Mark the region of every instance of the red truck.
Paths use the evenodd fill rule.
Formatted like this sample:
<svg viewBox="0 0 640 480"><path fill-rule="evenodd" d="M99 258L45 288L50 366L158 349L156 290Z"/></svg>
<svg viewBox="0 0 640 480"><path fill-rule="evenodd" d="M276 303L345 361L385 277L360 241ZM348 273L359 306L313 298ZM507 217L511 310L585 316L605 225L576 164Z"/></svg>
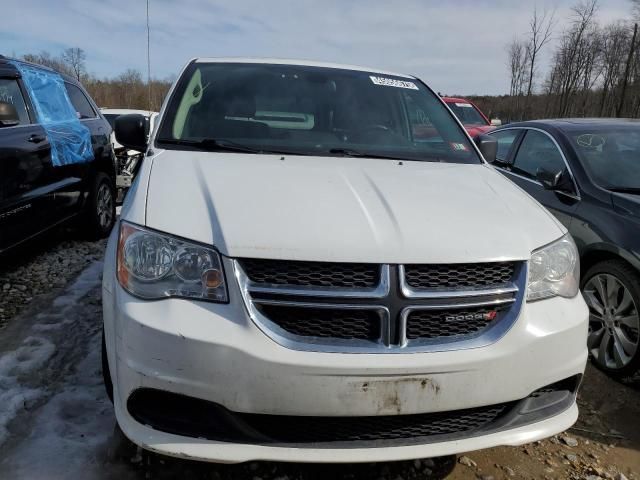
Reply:
<svg viewBox="0 0 640 480"><path fill-rule="evenodd" d="M442 97L442 100L446 103L463 125L472 138L480 134L486 133L501 125L501 120L495 119L490 121L478 107L470 101L466 99L453 97Z"/></svg>

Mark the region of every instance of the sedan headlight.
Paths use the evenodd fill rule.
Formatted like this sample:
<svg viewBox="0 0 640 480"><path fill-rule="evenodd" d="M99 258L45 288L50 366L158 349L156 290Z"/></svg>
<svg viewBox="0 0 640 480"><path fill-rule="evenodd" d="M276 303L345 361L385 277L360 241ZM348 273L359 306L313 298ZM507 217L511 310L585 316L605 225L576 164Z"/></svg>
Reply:
<svg viewBox="0 0 640 480"><path fill-rule="evenodd" d="M580 269L578 251L570 235L568 234L553 243L533 252L529 265L529 275L527 291L527 301L542 299L555 296L574 297L579 292L579 279Z"/></svg>
<svg viewBox="0 0 640 480"><path fill-rule="evenodd" d="M157 299L171 297L181 297L220 302L227 302L228 298L220 256L214 249L121 221L117 255L117 275L120 285L133 295L146 299Z"/></svg>

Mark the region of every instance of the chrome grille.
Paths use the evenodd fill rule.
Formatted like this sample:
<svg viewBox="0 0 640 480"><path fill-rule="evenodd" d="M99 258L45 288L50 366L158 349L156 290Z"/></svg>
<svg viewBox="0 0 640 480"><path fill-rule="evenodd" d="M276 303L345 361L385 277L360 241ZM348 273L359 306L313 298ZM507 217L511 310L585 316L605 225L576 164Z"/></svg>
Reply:
<svg viewBox="0 0 640 480"><path fill-rule="evenodd" d="M406 328L406 338L410 340L419 339L435 339L445 337L453 337L477 335L491 326L493 322L499 321L501 316L507 310L491 307L458 308L431 310L413 310L407 315Z"/></svg>
<svg viewBox="0 0 640 480"><path fill-rule="evenodd" d="M481 288L493 288L505 286L511 282L514 274L515 262L497 262L493 263L438 264L434 265L424 264L405 265L406 281L409 286L416 289L428 289L432 290L458 288L472 289Z"/></svg>
<svg viewBox="0 0 640 480"><path fill-rule="evenodd" d="M380 317L376 311L365 309L321 308L303 308L291 306L263 304L257 306L260 312L269 318L281 328L292 334L300 336L345 339L361 339L375 341L380 338Z"/></svg>
<svg viewBox="0 0 640 480"><path fill-rule="evenodd" d="M519 313L526 284L526 262L502 262L494 264L474 264L489 273L490 280L482 280L477 272L474 280L469 272L470 264L446 265L395 265L342 264L316 262L262 261L234 260L234 268L243 298L252 319L263 332L282 345L297 350L342 352L387 353L414 351L450 350L484 346L497 340L510 328ZM416 281L416 272L435 272L426 288L416 286L425 284ZM329 285L309 280L311 271L322 272ZM352 282L364 272L370 272L365 283ZM463 272L464 279L455 283L454 272ZM283 274L278 274L278 264L283 264ZM348 279L353 287L345 287L344 279ZM442 286L434 281L441 274ZM253 267L259 262L264 262L259 269ZM376 281L371 282L372 271Z"/></svg>
<svg viewBox="0 0 640 480"><path fill-rule="evenodd" d="M380 266L375 264L337 263L265 260L261 259L241 259L241 265L249 279L256 283L279 285L306 286L341 288L372 288L379 282L380 272Z"/></svg>

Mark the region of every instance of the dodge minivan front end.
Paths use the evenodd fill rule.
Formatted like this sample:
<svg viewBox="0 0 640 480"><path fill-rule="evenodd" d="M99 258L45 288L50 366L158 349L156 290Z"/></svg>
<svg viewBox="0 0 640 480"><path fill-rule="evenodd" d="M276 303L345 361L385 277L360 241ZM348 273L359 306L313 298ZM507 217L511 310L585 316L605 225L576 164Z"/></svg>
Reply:
<svg viewBox="0 0 640 480"><path fill-rule="evenodd" d="M261 460L308 462L361 462L431 457L502 445L517 445L541 439L568 429L577 419L576 394L586 362L587 308L579 292L579 260L572 238L546 211L483 162L478 151L436 95L415 78L334 65L234 59L193 61L183 72L161 114L161 123L108 244L103 281L106 362L118 424L129 438L146 449L181 457L228 463ZM353 114L366 108L366 117Z"/></svg>

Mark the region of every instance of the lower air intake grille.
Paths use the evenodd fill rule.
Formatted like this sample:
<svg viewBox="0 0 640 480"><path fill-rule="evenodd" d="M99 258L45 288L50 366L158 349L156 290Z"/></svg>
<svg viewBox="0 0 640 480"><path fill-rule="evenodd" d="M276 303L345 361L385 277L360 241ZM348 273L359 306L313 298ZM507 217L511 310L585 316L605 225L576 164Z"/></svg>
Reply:
<svg viewBox="0 0 640 480"><path fill-rule="evenodd" d="M369 310L323 308L306 308L276 305L263 304L258 306L260 312L284 330L294 335L310 337L369 340L379 340L381 334L380 327L381 320L376 311Z"/></svg>
<svg viewBox="0 0 640 480"><path fill-rule="evenodd" d="M260 284L287 285L296 286L342 288L373 288L377 286L380 276L380 265L371 264L287 261L254 259L241 259L240 263L246 274L251 281Z"/></svg>
<svg viewBox="0 0 640 480"><path fill-rule="evenodd" d="M491 423L509 409L507 404L441 413L364 417L293 417L243 414L242 419L255 430L282 443L338 442L396 440L452 434L473 431Z"/></svg>
<svg viewBox="0 0 640 480"><path fill-rule="evenodd" d="M283 444L319 447L341 442L347 446L351 445L385 446L417 444L465 438L497 428L501 420L515 412L518 401L454 411L400 415L368 416L296 416L265 414L256 414L233 412L217 404L208 401L158 390L145 388L134 391L127 401L127 409L136 421L160 431L196 438L204 438L212 440L263 445Z"/></svg>

